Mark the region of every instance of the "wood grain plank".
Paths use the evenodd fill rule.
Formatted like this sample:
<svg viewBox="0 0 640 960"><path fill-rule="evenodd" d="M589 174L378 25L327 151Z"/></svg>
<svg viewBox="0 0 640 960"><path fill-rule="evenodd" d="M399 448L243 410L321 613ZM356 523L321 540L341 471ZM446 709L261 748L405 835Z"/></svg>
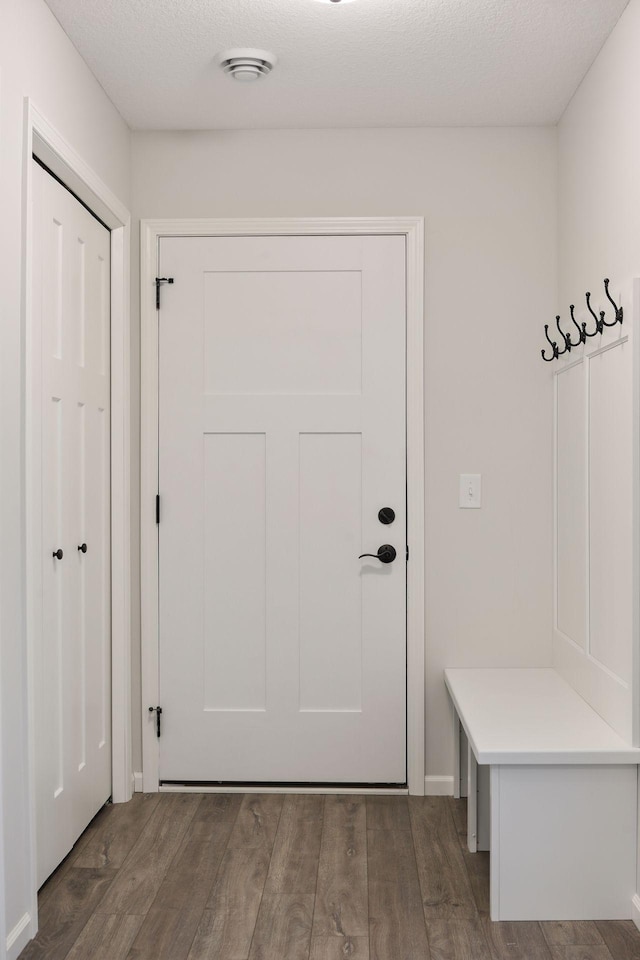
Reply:
<svg viewBox="0 0 640 960"><path fill-rule="evenodd" d="M142 922L142 916L114 915L103 916L95 915L90 918L68 955L67 960L121 960L125 960Z"/></svg>
<svg viewBox="0 0 640 960"><path fill-rule="evenodd" d="M212 890L188 955L191 960L244 960L248 957L284 800L283 795L245 795L233 829Z"/></svg>
<svg viewBox="0 0 640 960"><path fill-rule="evenodd" d="M275 841L264 891L265 896L273 894L315 894L316 890L323 815L324 798L320 796L287 795L284 802Z"/></svg>
<svg viewBox="0 0 640 960"><path fill-rule="evenodd" d="M110 805L88 832L87 842L79 849L73 860L73 866L87 868L114 867L119 868L140 836L146 824L160 803L160 794L136 794L127 804Z"/></svg>
<svg viewBox="0 0 640 960"><path fill-rule="evenodd" d="M640 931L631 920L626 921L598 921L596 925L600 934L615 960L640 960Z"/></svg>
<svg viewBox="0 0 640 960"><path fill-rule="evenodd" d="M447 800L452 817L457 835L461 843L466 843L467 831L467 798L462 798L456 799L450 796Z"/></svg>
<svg viewBox="0 0 640 960"><path fill-rule="evenodd" d="M369 960L369 942L368 937L347 937L326 936L322 937L314 937L311 942L310 960Z"/></svg>
<svg viewBox="0 0 640 960"><path fill-rule="evenodd" d="M380 880L369 880L369 902L370 924L369 944L370 960L427 960L431 956L428 944L420 893L418 884L405 884Z"/></svg>
<svg viewBox="0 0 640 960"><path fill-rule="evenodd" d="M386 881L414 887L419 892L418 876L412 834L404 830L367 830L368 871L369 881Z"/></svg>
<svg viewBox="0 0 640 960"><path fill-rule="evenodd" d="M215 840L204 842L185 839L180 849L171 864L153 903L153 907L182 910L196 898L202 901L202 909L204 909L226 849L230 831L225 835L221 833Z"/></svg>
<svg viewBox="0 0 640 960"><path fill-rule="evenodd" d="M471 853L465 848L462 853L469 878L479 917L488 918L490 914L490 854L486 852Z"/></svg>
<svg viewBox="0 0 640 960"><path fill-rule="evenodd" d="M207 794L202 799L187 830L181 847L174 859L133 945L129 960L183 960L188 954L214 883L242 802L241 794Z"/></svg>
<svg viewBox="0 0 640 960"><path fill-rule="evenodd" d="M492 956L497 960L551 960L551 954L539 924L531 921L517 922L504 922L494 923L485 920L485 931Z"/></svg>
<svg viewBox="0 0 640 960"><path fill-rule="evenodd" d="M117 875L117 871L110 869L92 870L71 867L65 872L65 876L55 890L55 894L46 901L39 912L39 921L40 929L36 938L29 943L21 955L22 960L63 960L98 906Z"/></svg>
<svg viewBox="0 0 640 960"><path fill-rule="evenodd" d="M244 797L240 794L206 794L202 797L187 831L188 839L210 839L215 835L217 830L225 825L234 825Z"/></svg>
<svg viewBox="0 0 640 960"><path fill-rule="evenodd" d="M473 919L478 917L478 910L449 807L444 798L413 798L418 801L410 803L410 816L425 919Z"/></svg>
<svg viewBox="0 0 640 960"><path fill-rule="evenodd" d="M366 823L366 803L364 798L349 796L328 796L325 801L323 828L320 850L313 929L313 939L334 936L343 939L368 939L369 928L368 919L367 852ZM362 953L362 946L356 943L354 950L358 947ZM321 950L319 945L314 949Z"/></svg>
<svg viewBox="0 0 640 960"><path fill-rule="evenodd" d="M478 916L482 918L488 918L490 913L490 893L489 888L490 856L488 852L470 853L467 846L467 803L466 799L447 798L463 858L473 893Z"/></svg>
<svg viewBox="0 0 640 960"><path fill-rule="evenodd" d="M419 823L423 831L431 838L436 838L442 842L459 843L459 836L449 799L445 797L408 797L408 806L412 830L415 824Z"/></svg>
<svg viewBox="0 0 640 960"><path fill-rule="evenodd" d="M272 850L285 797L280 794L245 794L233 828L232 837L233 845L247 848L258 847Z"/></svg>
<svg viewBox="0 0 640 960"><path fill-rule="evenodd" d="M468 920L455 919L451 920L436 920L427 922L428 937L432 960L493 960L485 932L485 924L480 920Z"/></svg>
<svg viewBox="0 0 640 960"><path fill-rule="evenodd" d="M111 887L96 911L101 914L118 913L127 913L131 915L145 915L150 908L170 866L180 846L189 823L199 803L199 796L192 794L178 795L164 795L126 859Z"/></svg>
<svg viewBox="0 0 640 960"><path fill-rule="evenodd" d="M181 911L173 908L159 908L152 906L144 918L140 918L142 924L127 956L126 960L159 960L159 958L173 958L175 946L181 935ZM191 938L186 947L186 952L179 953L179 948L175 953L176 960L187 955L195 932L191 929ZM196 922L196 929L202 915L201 910Z"/></svg>
<svg viewBox="0 0 640 960"><path fill-rule="evenodd" d="M184 960L189 952L224 854L233 825L230 817L217 824L206 822L208 837L214 831L213 840L190 840L192 834L188 831L180 849L173 861L132 947L128 960Z"/></svg>
<svg viewBox="0 0 640 960"><path fill-rule="evenodd" d="M553 960L618 960L618 958L613 958L608 948L604 945L576 945L554 946L550 948Z"/></svg>
<svg viewBox="0 0 640 960"><path fill-rule="evenodd" d="M595 923L591 921L543 921L540 925L546 940L550 946L591 945L603 944L603 940Z"/></svg>
<svg viewBox="0 0 640 960"><path fill-rule="evenodd" d="M367 830L410 830L408 800L407 796L367 796L366 800L367 814Z"/></svg>
<svg viewBox="0 0 640 960"><path fill-rule="evenodd" d="M314 900L314 894L280 894L270 895L265 893L262 900L249 955L250 960L308 960L309 956Z"/></svg>
<svg viewBox="0 0 640 960"><path fill-rule="evenodd" d="M369 890L369 947L371 960L413 960L430 957L411 829L367 829L367 859ZM404 823L402 817L393 812L390 818L387 811L374 822L387 822ZM367 824L369 827L369 807L367 803ZM405 807L408 823L408 806Z"/></svg>

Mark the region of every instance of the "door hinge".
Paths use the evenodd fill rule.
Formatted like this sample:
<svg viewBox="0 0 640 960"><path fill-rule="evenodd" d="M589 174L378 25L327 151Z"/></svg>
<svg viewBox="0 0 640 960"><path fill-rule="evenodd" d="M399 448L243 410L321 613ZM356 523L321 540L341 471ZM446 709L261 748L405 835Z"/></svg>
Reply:
<svg viewBox="0 0 640 960"><path fill-rule="evenodd" d="M409 557L409 547L407 544L406 549L406 560L408 563Z"/></svg>
<svg viewBox="0 0 640 960"><path fill-rule="evenodd" d="M156 712L156 727L157 737L160 738L161 734L161 721L162 709L160 706L154 707L150 706L148 709L150 714Z"/></svg>
<svg viewBox="0 0 640 960"><path fill-rule="evenodd" d="M155 508L156 524L160 524L160 496L161 495L157 494L155 500Z"/></svg>
<svg viewBox="0 0 640 960"><path fill-rule="evenodd" d="M156 309L159 310L160 308L160 288L163 283L174 284L174 278L163 278L155 277L156 295Z"/></svg>

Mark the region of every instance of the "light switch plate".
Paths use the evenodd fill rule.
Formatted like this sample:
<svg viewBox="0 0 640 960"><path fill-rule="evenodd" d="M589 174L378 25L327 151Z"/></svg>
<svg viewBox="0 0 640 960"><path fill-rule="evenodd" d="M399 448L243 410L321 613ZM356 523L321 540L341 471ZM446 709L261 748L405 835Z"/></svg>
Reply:
<svg viewBox="0 0 640 960"><path fill-rule="evenodd" d="M460 508L477 509L481 508L481 474L460 474L460 495L459 504Z"/></svg>

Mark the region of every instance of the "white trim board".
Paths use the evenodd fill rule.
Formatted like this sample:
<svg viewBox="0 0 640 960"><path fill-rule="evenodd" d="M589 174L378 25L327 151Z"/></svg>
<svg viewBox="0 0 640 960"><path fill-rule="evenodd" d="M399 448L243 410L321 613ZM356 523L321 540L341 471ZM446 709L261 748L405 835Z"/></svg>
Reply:
<svg viewBox="0 0 640 960"><path fill-rule="evenodd" d="M6 901L5 878L4 828L4 821L0 821L0 958L6 953L8 939L6 931L6 918L5 907ZM2 750L2 743L0 738L0 802L4 808L4 786L3 782L4 774L4 770ZM0 110L0 152L1 154L3 143L3 132L1 124L2 114ZM2 95L2 72L0 68L0 102ZM0 462L2 457L2 450L0 450ZM0 703L0 716L1 714L1 701Z"/></svg>
<svg viewBox="0 0 640 960"><path fill-rule="evenodd" d="M425 784L424 795L433 797L454 796L454 776L425 776Z"/></svg>
<svg viewBox="0 0 640 960"><path fill-rule="evenodd" d="M6 937L6 954L7 960L16 960L31 938L30 928L32 919L29 913L25 913Z"/></svg>
<svg viewBox="0 0 640 960"><path fill-rule="evenodd" d="M633 409L632 422L632 549L632 582L636 587L633 591L632 630L632 676L635 680L632 692L632 741L635 746L640 746L640 615L640 591L636 588L640 581L640 279L634 279L633 287L632 336L632 363L633 367L632 384Z"/></svg>
<svg viewBox="0 0 640 960"><path fill-rule="evenodd" d="M224 219L158 219L141 221L141 578L143 782L145 792L157 791L159 780L159 748L148 706L158 704L158 537L155 519L158 467L158 344L154 281L157 274L158 245L160 237L193 236L317 236L400 235L406 237L407 304L407 492L409 562L407 568L407 762L409 794L424 795L425 740L424 545L424 362L423 357L424 295L424 220L417 217L397 218Z"/></svg>
<svg viewBox="0 0 640 960"><path fill-rule="evenodd" d="M31 290L33 240L31 218L32 194L32 157L33 153L105 222L111 231L111 507L112 661L112 795L114 802L126 802L132 796L131 741L131 724L130 475L130 217L128 211L96 174L37 109L29 98L24 99L24 114L22 238L23 262L23 306L22 319L26 348L25 486L26 524L26 641L27 646L30 870L32 898L29 923L31 937L37 933L34 702L34 638L38 625L37 557L35 552L34 503L39 485L34 481L33 443L39 415L33 401L33 385L29 360L32 338Z"/></svg>

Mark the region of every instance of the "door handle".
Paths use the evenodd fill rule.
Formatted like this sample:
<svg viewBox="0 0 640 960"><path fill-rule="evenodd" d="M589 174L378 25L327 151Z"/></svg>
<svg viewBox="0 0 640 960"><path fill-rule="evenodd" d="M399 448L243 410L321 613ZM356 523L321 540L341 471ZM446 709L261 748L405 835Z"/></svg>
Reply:
<svg viewBox="0 0 640 960"><path fill-rule="evenodd" d="M78 551L80 551L84 554L86 554L88 548L86 543L83 543L77 547Z"/></svg>
<svg viewBox="0 0 640 960"><path fill-rule="evenodd" d="M396 559L397 553L396 549L391 544L383 544L378 549L377 553L375 554L366 553L359 556L359 559L366 557L371 557L379 560L383 563L391 563Z"/></svg>
<svg viewBox="0 0 640 960"><path fill-rule="evenodd" d="M53 552L53 558L60 560L64 559L63 558L63 550L59 548L58 550Z"/></svg>

